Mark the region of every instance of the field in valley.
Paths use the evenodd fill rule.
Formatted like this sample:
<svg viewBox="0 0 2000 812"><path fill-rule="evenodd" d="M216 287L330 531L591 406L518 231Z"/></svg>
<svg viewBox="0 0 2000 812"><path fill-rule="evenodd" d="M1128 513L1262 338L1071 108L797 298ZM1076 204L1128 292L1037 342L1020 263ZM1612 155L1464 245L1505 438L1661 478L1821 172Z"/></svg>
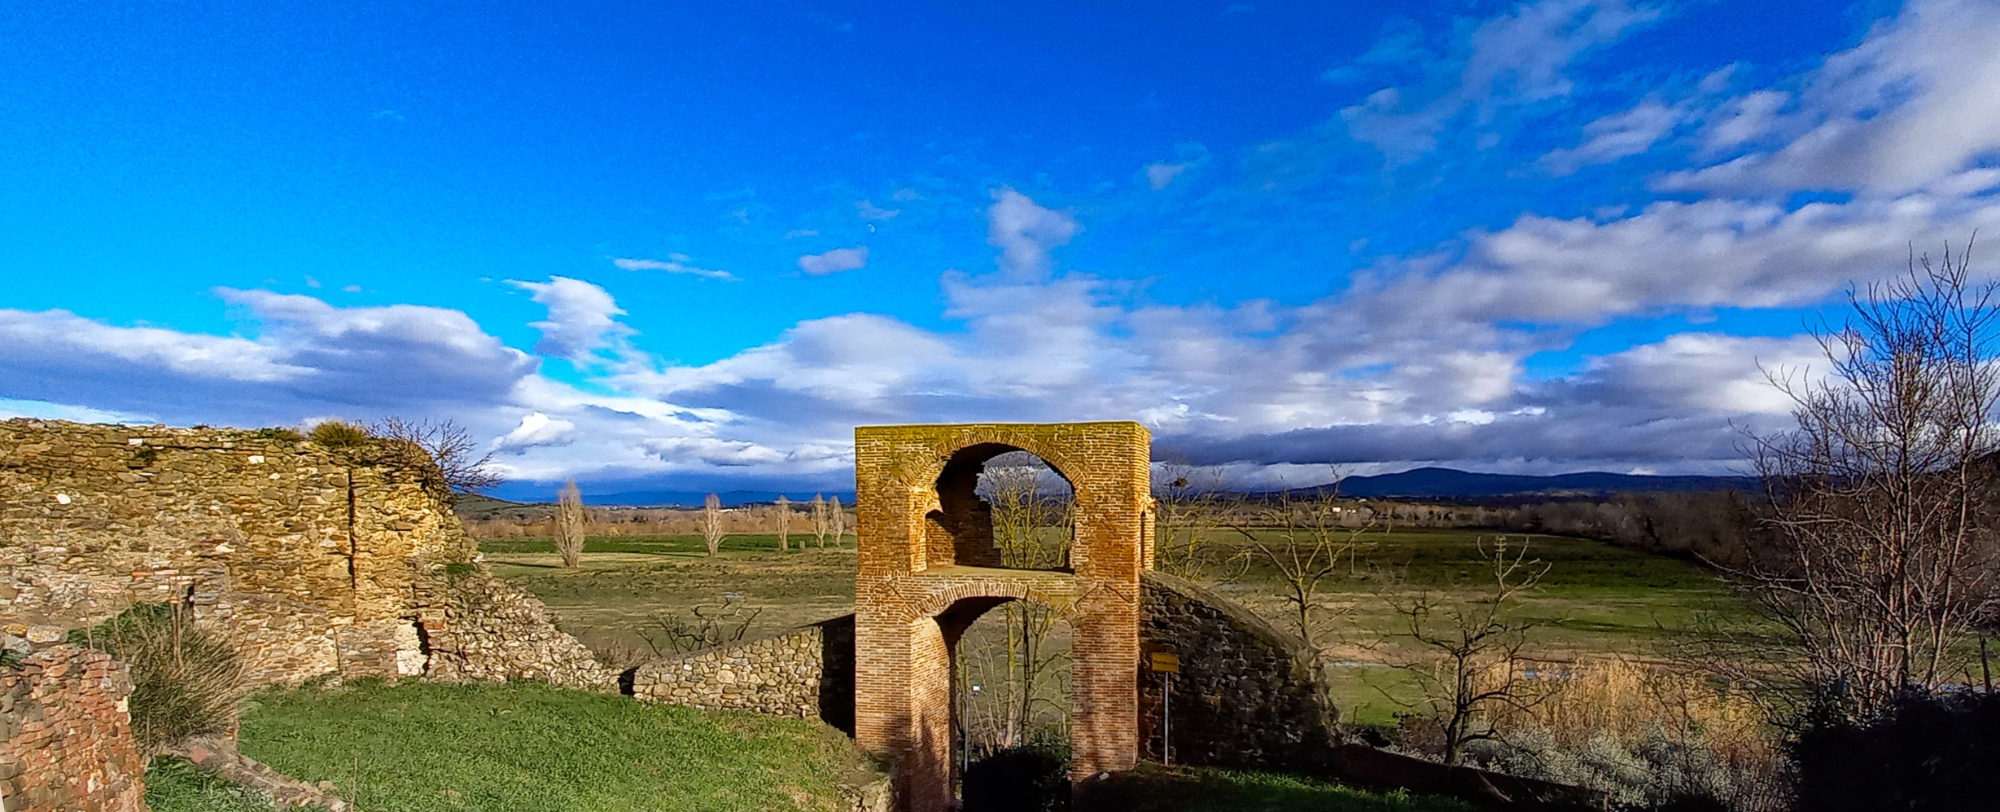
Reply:
<svg viewBox="0 0 2000 812"><path fill-rule="evenodd" d="M599 650L624 660L640 660L653 653L646 638L659 639L661 617L687 618L698 606L712 616L728 603L727 615L753 637L852 611L854 556L851 535L842 547L778 553L775 536L728 537L721 555L710 559L697 536L633 536L588 539L580 569L562 570L549 539L488 540L480 547L498 575L535 593L555 611L562 626ZM1753 616L1716 576L1690 562L1624 550L1601 542L1566 537L1509 535L1508 544L1529 544L1529 557L1549 565L1541 584L1522 599L1518 617L1537 623L1527 654L1557 662L1599 656L1664 657L1679 631L1701 624L1749 625ZM1480 597L1491 576L1479 553L1497 535L1465 530L1418 529L1368 533L1353 557L1353 565L1324 584L1315 618L1315 636L1326 652L1331 680L1347 719L1372 723L1388 722L1415 697L1409 674L1387 664L1412 661L1417 653L1398 635L1406 625L1392 605L1424 592L1454 602ZM1288 629L1295 623L1276 570L1254 558L1238 558L1244 540L1218 534L1211 540L1223 563L1213 567L1211 586Z"/></svg>

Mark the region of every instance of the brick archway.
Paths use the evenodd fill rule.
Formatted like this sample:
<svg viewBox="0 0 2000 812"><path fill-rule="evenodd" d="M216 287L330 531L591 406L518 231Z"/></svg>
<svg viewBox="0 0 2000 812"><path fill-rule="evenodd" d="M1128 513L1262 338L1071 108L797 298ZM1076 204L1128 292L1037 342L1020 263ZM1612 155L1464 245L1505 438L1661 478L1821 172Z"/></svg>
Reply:
<svg viewBox="0 0 2000 812"><path fill-rule="evenodd" d="M1054 424L984 424L863 427L856 430L858 567L856 597L856 738L863 747L896 764L899 805L904 812L942 812L953 808L951 741L953 702L952 657L958 634L990 606L1014 599L1039 601L1070 617L1075 631L1072 672L1072 779L1135 766L1139 753L1137 696L1140 573L1152 567L1149 509L1150 434L1136 422ZM1070 572L1002 569L992 541L990 516L972 490L987 459L1018 449L1038 455L1068 481L1075 492L1075 527Z"/></svg>

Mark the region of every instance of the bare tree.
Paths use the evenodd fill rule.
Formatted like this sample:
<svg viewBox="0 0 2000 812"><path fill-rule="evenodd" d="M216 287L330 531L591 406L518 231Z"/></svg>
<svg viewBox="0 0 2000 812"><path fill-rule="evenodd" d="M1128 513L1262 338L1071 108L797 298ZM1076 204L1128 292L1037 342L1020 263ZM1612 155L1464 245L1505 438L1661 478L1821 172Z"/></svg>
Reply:
<svg viewBox="0 0 2000 812"><path fill-rule="evenodd" d="M1068 533L1049 531L1068 528L1071 502L1068 485L1052 469L1028 452L1011 452L991 459L979 476L976 494L989 505L993 526L993 539L1000 552L1003 567L1055 570L1068 564Z"/></svg>
<svg viewBox="0 0 2000 812"><path fill-rule="evenodd" d="M368 428L375 435L414 443L428 452L440 468L449 487L458 493L476 493L499 485L504 480L491 468L492 452L480 453L480 446L472 437L469 431L449 419L435 422L428 420L411 420L391 416Z"/></svg>
<svg viewBox="0 0 2000 812"><path fill-rule="evenodd" d="M990 459L979 477L976 494L989 505L995 545L1005 568L1054 569L1068 566L1074 505L1069 484L1037 457L1027 452L1010 452ZM1023 745L1032 729L1037 727L1038 707L1049 705L1046 687L1068 658L1068 653L1049 641L1060 620L1045 606L1016 600L1001 606L1006 637L1001 662L976 664L988 674L1000 670L999 710L988 719L998 746ZM1068 708L1046 708L1065 715Z"/></svg>
<svg viewBox="0 0 2000 812"><path fill-rule="evenodd" d="M1851 311L1841 328L1815 331L1832 375L1816 380L1795 371L1769 372L1770 381L1792 400L1796 429L1750 438L1772 511L1773 547L1744 571L1767 613L1781 625L1800 656L1799 682L1857 717L1870 715L1905 687L1934 688L1960 668L1971 624L1994 605L1992 499L2000 431L1991 420L2000 396L2000 371L1994 361L1995 283L1972 284L1968 268L1971 244L1934 267L1929 256L1912 257L1907 274L1849 293Z"/></svg>
<svg viewBox="0 0 2000 812"><path fill-rule="evenodd" d="M1510 545L1504 536L1489 545L1482 540L1479 549L1493 579L1484 595L1466 604L1424 592L1390 601L1407 626L1405 636L1424 654L1419 660L1396 664L1414 677L1422 689L1428 712L1441 726L1443 757L1447 764L1459 764L1467 743L1495 738L1494 717L1505 712L1526 709L1539 700L1523 677L1522 653L1536 624L1511 617L1521 595L1536 586L1549 569L1547 564L1528 557L1528 544Z"/></svg>
<svg viewBox="0 0 2000 812"><path fill-rule="evenodd" d="M565 569L573 569L578 567L585 540L586 513L581 498L580 490L572 478L559 490L555 533L557 549Z"/></svg>
<svg viewBox="0 0 2000 812"><path fill-rule="evenodd" d="M816 494L811 503L810 513L816 544L819 549L824 549L826 544L826 535L831 528L824 498L821 494Z"/></svg>
<svg viewBox="0 0 2000 812"><path fill-rule="evenodd" d="M1211 537L1220 527L1226 509L1223 470L1220 466L1196 466L1182 458L1170 456L1154 467L1153 476L1155 567L1171 574L1192 578L1202 578L1216 562Z"/></svg>
<svg viewBox="0 0 2000 812"><path fill-rule="evenodd" d="M846 531L846 516L837 494L828 498L827 507L827 515L828 533L833 539L834 546L838 548Z"/></svg>
<svg viewBox="0 0 2000 812"><path fill-rule="evenodd" d="M775 514L777 529L777 537L781 552L789 552L788 540L792 511L790 502L785 495L781 494L777 498L775 508Z"/></svg>
<svg viewBox="0 0 2000 812"><path fill-rule="evenodd" d="M700 518L700 527L708 555L712 557L717 555L721 544L726 535L718 493L709 493L705 499Z"/></svg>
<svg viewBox="0 0 2000 812"><path fill-rule="evenodd" d="M1286 590L1285 599L1295 613L1294 623L1310 651L1319 651L1314 619L1323 606L1319 595L1322 586L1345 570L1352 571L1362 536L1373 524L1344 525L1337 480L1331 488L1318 490L1301 498L1284 489L1256 513L1258 529L1254 530L1232 522L1231 527L1247 539L1250 561L1271 567Z"/></svg>

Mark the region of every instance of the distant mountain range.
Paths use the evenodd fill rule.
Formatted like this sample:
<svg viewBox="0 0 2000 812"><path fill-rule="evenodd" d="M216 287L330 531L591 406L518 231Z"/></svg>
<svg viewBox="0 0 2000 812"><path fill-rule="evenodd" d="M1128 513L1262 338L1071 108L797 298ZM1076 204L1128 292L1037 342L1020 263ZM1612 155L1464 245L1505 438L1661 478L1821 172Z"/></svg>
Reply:
<svg viewBox="0 0 2000 812"><path fill-rule="evenodd" d="M1341 482L1340 491L1343 496L1385 498L1475 499L1538 496L1596 496L1641 492L1687 492L1755 489L1759 480L1750 476L1670 476L1585 472L1543 476L1480 473L1428 466L1399 473L1348 477Z"/></svg>
<svg viewBox="0 0 2000 812"><path fill-rule="evenodd" d="M1348 477L1341 482L1340 493L1350 497L1436 499L1485 499L1600 496L1641 492L1692 492L1722 490L1751 490L1757 487L1756 478L1740 476L1668 476L1586 472L1541 476L1481 473L1428 466L1398 473ZM707 491L655 490L633 490L599 494L585 491L585 503L600 506L701 506ZM779 491L732 490L717 494L726 507L771 502L781 495ZM549 501L502 486L494 495L503 499ZM782 492L794 502L810 501L813 492ZM844 504L853 504L853 492L827 493L839 497ZM539 487L534 494L551 490Z"/></svg>

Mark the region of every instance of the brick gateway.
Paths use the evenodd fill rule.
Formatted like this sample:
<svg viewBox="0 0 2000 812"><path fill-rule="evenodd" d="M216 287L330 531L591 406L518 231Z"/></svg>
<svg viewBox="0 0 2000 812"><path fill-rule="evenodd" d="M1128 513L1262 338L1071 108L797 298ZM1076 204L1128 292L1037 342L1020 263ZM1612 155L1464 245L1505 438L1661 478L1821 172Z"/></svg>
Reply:
<svg viewBox="0 0 2000 812"><path fill-rule="evenodd" d="M982 613L1010 600L1035 600L1066 616L1074 629L1072 680L1072 779L1135 767L1140 752L1138 694L1141 573L1152 567L1153 545L1150 506L1150 434L1136 422L1053 424L982 424L863 427L856 430L858 565L856 592L855 733L859 744L896 765L899 805L907 812L941 812L954 808L952 746L955 647L959 637ZM1069 482L1074 490L1075 514L1071 572L1001 569L988 507L974 492L979 474L992 457L1018 450L1036 454Z"/></svg>

